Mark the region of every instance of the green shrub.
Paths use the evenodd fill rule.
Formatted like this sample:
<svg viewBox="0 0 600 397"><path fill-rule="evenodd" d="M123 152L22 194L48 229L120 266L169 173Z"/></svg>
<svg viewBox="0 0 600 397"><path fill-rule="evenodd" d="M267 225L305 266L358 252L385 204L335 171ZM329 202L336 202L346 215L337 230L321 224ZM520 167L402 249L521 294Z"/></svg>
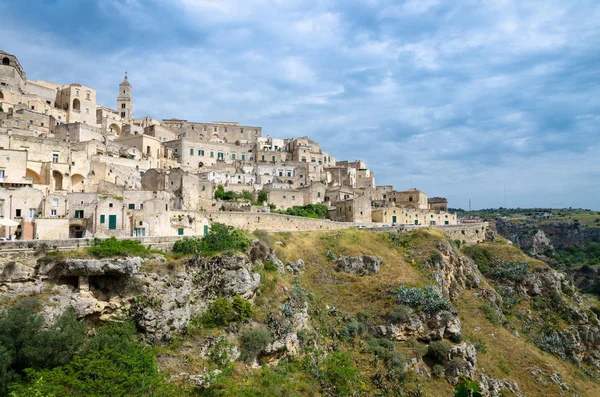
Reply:
<svg viewBox="0 0 600 397"><path fill-rule="evenodd" d="M107 238L109 239L102 240L95 238L92 242L92 246L87 248L88 254L97 258L117 257L136 256L145 256L148 252L147 248L142 245L138 240L118 240L114 237Z"/></svg>
<svg viewBox="0 0 600 397"><path fill-rule="evenodd" d="M457 344L462 342L462 335L460 334L451 334L449 338L451 342Z"/></svg>
<svg viewBox="0 0 600 397"><path fill-rule="evenodd" d="M181 395L166 379L166 375L158 373L158 368L152 350L148 347L134 340L135 327L129 323L104 327L98 330L95 336L91 337L82 352L73 359L70 363L52 370L27 370L27 382L12 385L12 395L16 397L35 396L124 396L172 396Z"/></svg>
<svg viewBox="0 0 600 397"><path fill-rule="evenodd" d="M184 237L174 243L172 250L175 253L186 255L191 255L199 253L201 248L201 239L194 237Z"/></svg>
<svg viewBox="0 0 600 397"><path fill-rule="evenodd" d="M494 266L494 262L496 259L491 251L487 248L476 245L472 246L464 247L463 251L474 260L480 271L484 276L488 276L491 270Z"/></svg>
<svg viewBox="0 0 600 397"><path fill-rule="evenodd" d="M277 272L278 269L276 264L274 262L270 261L266 261L264 264L264 267L265 271L272 272Z"/></svg>
<svg viewBox="0 0 600 397"><path fill-rule="evenodd" d="M445 368L444 366L439 364L435 364L432 369L432 373L434 377L442 378L445 374Z"/></svg>
<svg viewBox="0 0 600 397"><path fill-rule="evenodd" d="M390 323L395 324L401 324L409 322L411 314L410 310L407 306L403 305L398 305L395 309L388 314L387 318Z"/></svg>
<svg viewBox="0 0 600 397"><path fill-rule="evenodd" d="M327 357L323 362L323 380L326 385L333 389L333 394L340 396L353 396L360 389L361 383L360 372L353 364L350 356L341 352L335 352L327 356Z"/></svg>
<svg viewBox="0 0 600 397"><path fill-rule="evenodd" d="M236 295L232 302L223 297L217 298L209 307L205 313L201 316L200 321L203 325L209 328L220 326L226 326L233 322L246 321L250 319L253 313L252 307L251 303Z"/></svg>
<svg viewBox="0 0 600 397"><path fill-rule="evenodd" d="M502 320L502 314L496 309L489 305L490 304L485 303L480 306L480 308L484 315L492 324L497 325L497 326L501 324Z"/></svg>
<svg viewBox="0 0 600 397"><path fill-rule="evenodd" d="M270 334L265 328L250 328L243 332L241 336L241 353L240 357L243 361L248 362L255 360L258 356L268 345L273 340Z"/></svg>
<svg viewBox="0 0 600 397"><path fill-rule="evenodd" d="M40 308L39 303L36 299L27 298L8 309L0 318L0 395L6 395L7 389L10 382L18 380L27 368L42 369L48 369L67 364L82 344L84 339L85 325L77 320L75 314L71 311L66 312L58 318L54 324L47 328L44 327L44 319L39 312Z"/></svg>
<svg viewBox="0 0 600 397"><path fill-rule="evenodd" d="M482 353L486 353L487 351L487 344L484 340L480 339L474 339L472 342L472 343L475 348L477 352Z"/></svg>
<svg viewBox="0 0 600 397"><path fill-rule="evenodd" d="M495 279L500 280L522 281L526 276L529 272L531 266L528 262L512 261L495 261L495 266L491 272L491 277Z"/></svg>
<svg viewBox="0 0 600 397"><path fill-rule="evenodd" d="M451 310L452 307L449 301L441 296L437 290L433 286L428 286L424 288L409 288L405 286L401 286L392 292L398 304L405 305L419 311L423 311L429 314L434 314L444 310Z"/></svg>
<svg viewBox="0 0 600 397"><path fill-rule="evenodd" d="M213 223L208 233L201 239L200 250L203 255L211 255L226 251L236 251L245 252L249 245L249 239L243 231L239 229L219 223Z"/></svg>
<svg viewBox="0 0 600 397"><path fill-rule="evenodd" d="M271 212L277 213L296 216L319 219L328 219L328 206L321 204L309 204L302 206L294 206L286 210L282 211L275 210Z"/></svg>
<svg viewBox="0 0 600 397"><path fill-rule="evenodd" d="M429 262L433 264L435 264L439 263L443 261L443 258L440 252L436 250L432 252L431 253L429 257Z"/></svg>
<svg viewBox="0 0 600 397"><path fill-rule="evenodd" d="M448 354L451 346L448 342L444 341L434 341L429 344L427 353L427 357L431 358L433 360L438 363L446 364L448 360Z"/></svg>

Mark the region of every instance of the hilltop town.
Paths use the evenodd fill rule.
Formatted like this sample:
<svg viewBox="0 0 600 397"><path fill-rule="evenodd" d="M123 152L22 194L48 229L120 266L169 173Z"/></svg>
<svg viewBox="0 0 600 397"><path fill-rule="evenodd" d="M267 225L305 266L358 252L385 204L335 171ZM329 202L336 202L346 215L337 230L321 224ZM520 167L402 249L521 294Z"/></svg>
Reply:
<svg viewBox="0 0 600 397"><path fill-rule="evenodd" d="M288 139L264 136L261 127L241 125L236 122L197 122L175 119L157 120L151 117L135 118L133 88L126 74L119 86L114 109L96 103L96 89L78 83L64 84L28 79L18 58L0 50L0 236L21 240L143 236L200 236L208 232L211 222L217 221L250 230L261 229L273 231L335 229L361 225L453 225L457 223L456 214L448 212L447 199L430 197L416 188L397 192L392 185L376 186L373 172L362 160L339 161L306 136ZM312 204L326 205L329 220L292 217L273 213Z"/></svg>

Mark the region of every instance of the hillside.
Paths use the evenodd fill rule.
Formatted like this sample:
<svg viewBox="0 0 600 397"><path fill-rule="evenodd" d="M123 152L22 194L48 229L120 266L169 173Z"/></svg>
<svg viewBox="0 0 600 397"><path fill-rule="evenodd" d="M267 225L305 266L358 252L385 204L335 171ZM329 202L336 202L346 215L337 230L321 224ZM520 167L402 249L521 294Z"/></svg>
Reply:
<svg viewBox="0 0 600 397"><path fill-rule="evenodd" d="M55 318L70 305L89 328L97 327L111 318L131 318L138 331L130 336L139 348L155 357L159 372L167 375L154 390L154 395L260 396L299 395L450 396L461 375L478 381L484 395L513 395L536 396L561 395L595 396L600 394L598 301L579 293L564 275L551 269L545 262L529 257L507 241L492 234L487 242L471 246L457 245L436 229L421 229L406 234L353 230L294 233L254 233L247 247L240 233L219 248L225 255L200 247L206 258L187 255L138 252L142 259L105 259L102 266L86 251L66 255L48 253L3 266L1 299L7 307L20 304L24 296L37 296L47 318ZM20 383L14 395L31 395L32 391L77 395L77 387L90 382L66 361L57 368L65 377L50 376L44 367ZM73 276L86 274L90 281L90 292L78 292ZM75 361L85 357L86 348L74 351Z"/></svg>

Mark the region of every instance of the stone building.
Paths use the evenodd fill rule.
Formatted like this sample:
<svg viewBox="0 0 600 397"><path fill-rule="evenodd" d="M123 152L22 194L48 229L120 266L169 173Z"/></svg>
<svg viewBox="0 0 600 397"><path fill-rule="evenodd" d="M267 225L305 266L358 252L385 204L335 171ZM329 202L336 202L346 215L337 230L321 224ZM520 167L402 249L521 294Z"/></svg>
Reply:
<svg viewBox="0 0 600 397"><path fill-rule="evenodd" d="M339 161L306 136L295 138L263 136L262 127L242 125L236 122L195 122L178 119L157 120L149 116L136 119L133 113L133 91L127 73L119 85L115 109L96 103L96 89L77 83L63 84L29 79L16 56L0 51L0 216L15 220L18 226L0 229L0 233L24 239L126 236L185 236L206 234L212 219L225 219L231 224L260 223L260 216L253 217L252 213L263 214L269 206L255 206L246 201L227 202L215 200L215 189L221 184L225 190L239 193L250 192L255 198L260 190L268 191L270 205L280 210L310 204L326 204L329 208L332 219L352 224L373 222L428 225L454 224L457 216L448 212L447 200L437 197L429 199L425 193L415 189L397 191L391 186L376 186L374 175L363 160ZM332 227L328 225L292 220L289 216L285 222L273 218L274 224L313 227ZM230 216L222 211L215 215L220 208L235 213Z"/></svg>

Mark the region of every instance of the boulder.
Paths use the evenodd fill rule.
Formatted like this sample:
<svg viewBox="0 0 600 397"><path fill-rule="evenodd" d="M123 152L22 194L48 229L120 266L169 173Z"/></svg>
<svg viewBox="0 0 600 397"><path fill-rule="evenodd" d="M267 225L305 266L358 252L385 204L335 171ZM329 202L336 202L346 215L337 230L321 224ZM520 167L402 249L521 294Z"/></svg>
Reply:
<svg viewBox="0 0 600 397"><path fill-rule="evenodd" d="M376 274L383 263L383 259L381 257L365 255L353 256L355 257L347 256L341 256L336 259L334 266L334 270L339 272L341 271L361 276Z"/></svg>

